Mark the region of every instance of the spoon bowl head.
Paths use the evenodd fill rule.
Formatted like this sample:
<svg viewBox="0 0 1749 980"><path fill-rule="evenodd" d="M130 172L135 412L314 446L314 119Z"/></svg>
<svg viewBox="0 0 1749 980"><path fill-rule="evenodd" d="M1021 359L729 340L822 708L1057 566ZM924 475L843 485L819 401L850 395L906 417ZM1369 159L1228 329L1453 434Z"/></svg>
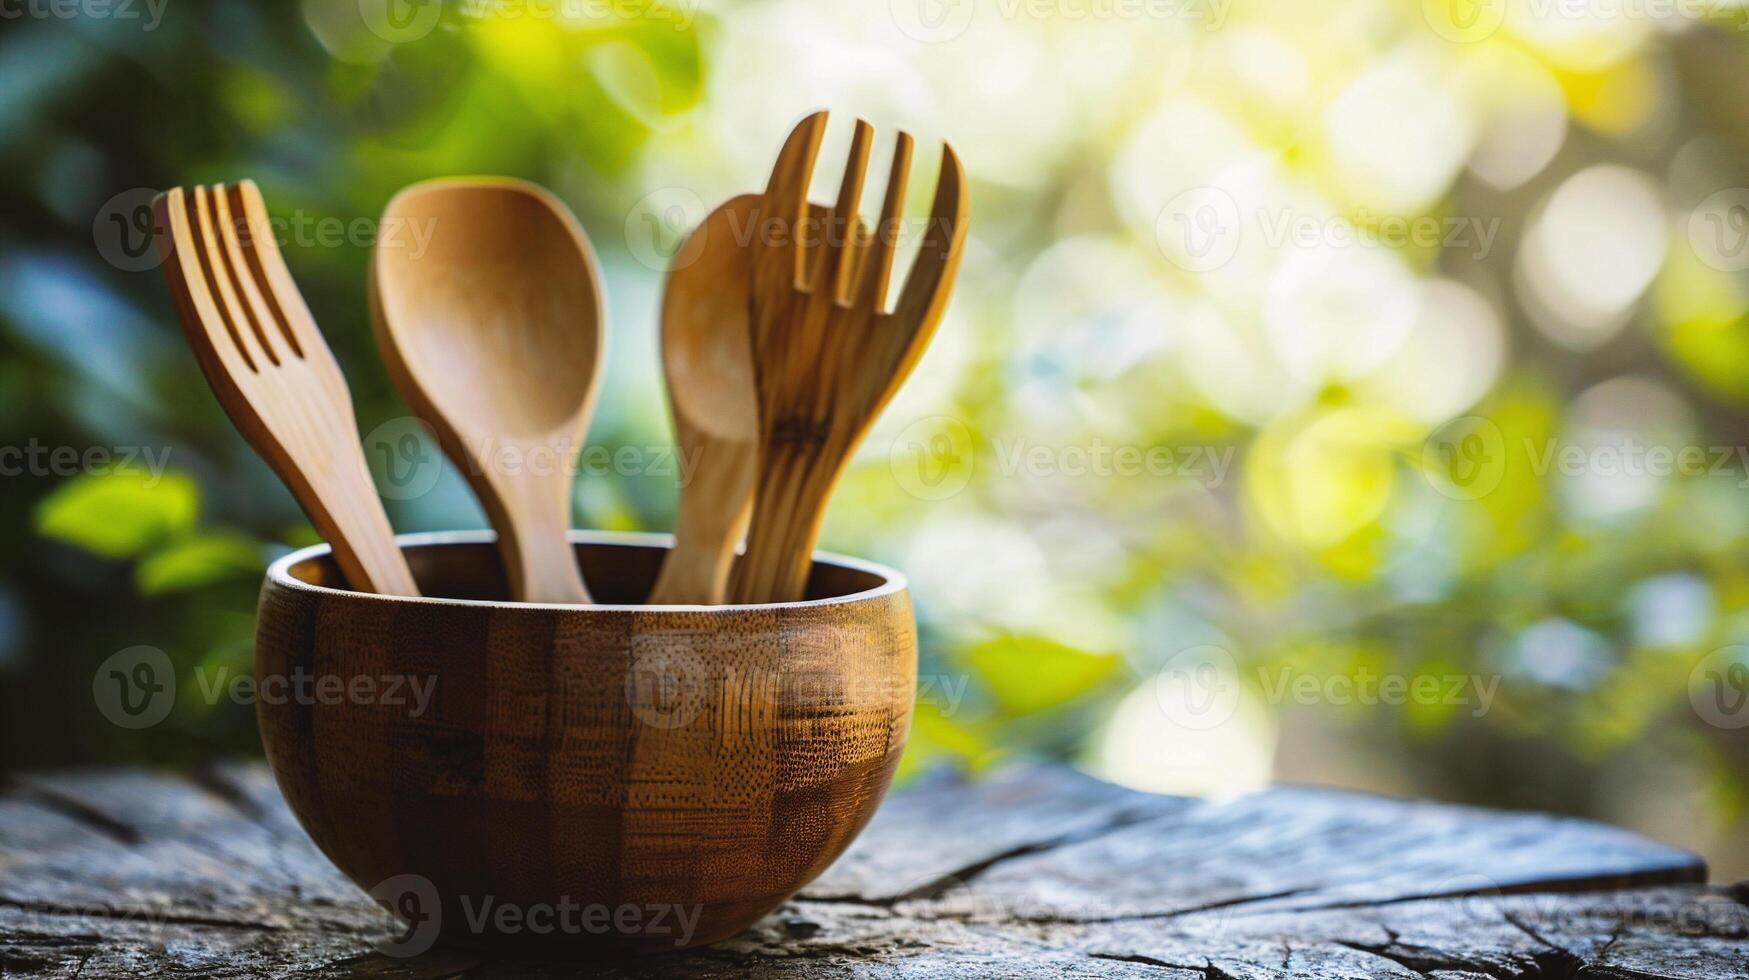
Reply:
<svg viewBox="0 0 1749 980"><path fill-rule="evenodd" d="M661 329L662 354L669 394L677 421L719 439L751 442L758 437L749 329L752 225L760 196L742 194L718 207L689 235L675 255L663 299Z"/></svg>
<svg viewBox="0 0 1749 980"><path fill-rule="evenodd" d="M388 205L374 262L374 298L380 309L379 323L392 337L391 351L444 418L459 431L490 428L492 435L538 436L573 427L590 409L599 373L603 318L596 261L586 238L565 207L548 192L527 182L498 178L430 180L404 189Z"/></svg>

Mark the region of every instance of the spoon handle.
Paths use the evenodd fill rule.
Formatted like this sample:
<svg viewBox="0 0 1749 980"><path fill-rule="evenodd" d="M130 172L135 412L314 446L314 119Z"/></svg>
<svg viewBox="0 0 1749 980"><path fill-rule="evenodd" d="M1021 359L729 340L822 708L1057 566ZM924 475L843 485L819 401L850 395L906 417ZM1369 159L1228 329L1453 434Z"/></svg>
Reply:
<svg viewBox="0 0 1749 980"><path fill-rule="evenodd" d="M675 543L668 553L648 600L650 604L723 604L726 600L735 551L746 531L751 513L756 455L737 442L722 440L699 446L695 458L680 460L682 483L675 529ZM702 437L694 435L691 441L704 442Z"/></svg>
<svg viewBox="0 0 1749 980"><path fill-rule="evenodd" d="M593 601L584 584L576 564L573 550L562 530L555 534L541 534L533 541L518 543L516 564L511 568L512 591L522 602L577 604L588 604Z"/></svg>
<svg viewBox="0 0 1749 980"><path fill-rule="evenodd" d="M499 550L504 563L512 595L519 602L585 604L593 601L582 579L573 548L568 539L570 524L570 497L567 483L510 481L496 488L498 492L481 494L492 524L500 533Z"/></svg>

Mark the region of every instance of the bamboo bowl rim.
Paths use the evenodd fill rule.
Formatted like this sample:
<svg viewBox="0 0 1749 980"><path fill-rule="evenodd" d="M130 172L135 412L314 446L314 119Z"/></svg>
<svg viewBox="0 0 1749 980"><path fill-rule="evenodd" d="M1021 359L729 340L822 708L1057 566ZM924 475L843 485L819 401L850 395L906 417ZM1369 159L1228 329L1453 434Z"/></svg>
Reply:
<svg viewBox="0 0 1749 980"><path fill-rule="evenodd" d="M331 556L332 548L326 541L287 553L270 563L265 573L266 581L279 588L343 597L357 601L469 607L490 610L555 610L623 613L673 611L702 612L723 615L768 610L815 608L864 602L907 590L906 576L894 569L874 562L824 551L813 552L812 565L825 565L868 574L880 580L874 587L856 592L790 602L716 605L599 603L587 604L518 602L510 600L464 599L428 596L394 596L319 585L294 576L290 569L302 563ZM571 529L567 535L567 543L669 549L674 537L667 533L610 531ZM432 546L496 544L496 533L488 529L400 533L394 537L400 550Z"/></svg>

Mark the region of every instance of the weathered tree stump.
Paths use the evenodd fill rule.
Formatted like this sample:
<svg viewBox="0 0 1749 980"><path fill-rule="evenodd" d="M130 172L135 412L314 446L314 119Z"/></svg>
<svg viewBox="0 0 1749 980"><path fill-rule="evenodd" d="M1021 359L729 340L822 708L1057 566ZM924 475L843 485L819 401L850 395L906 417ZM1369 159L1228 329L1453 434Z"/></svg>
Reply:
<svg viewBox="0 0 1749 980"><path fill-rule="evenodd" d="M415 956L392 955L401 926L337 872L308 842L261 766L238 764L187 777L139 771L13 777L0 796L0 975L76 977L162 976L447 977L1129 976L1200 978L1325 977L1749 977L1749 887L1706 886L1704 864L1692 855L1612 828L1573 819L1491 811L1314 789L1282 788L1223 804L1134 793L1057 767L1018 766L977 782L931 779L894 794L856 845L826 875L751 931L715 947L617 963L511 962L439 946Z"/></svg>

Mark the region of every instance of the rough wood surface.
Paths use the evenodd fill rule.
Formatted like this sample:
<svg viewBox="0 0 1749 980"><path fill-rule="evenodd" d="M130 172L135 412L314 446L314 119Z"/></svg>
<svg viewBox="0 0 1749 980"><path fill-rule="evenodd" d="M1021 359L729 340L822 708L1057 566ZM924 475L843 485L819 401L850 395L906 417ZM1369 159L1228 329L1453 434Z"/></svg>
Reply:
<svg viewBox="0 0 1749 980"><path fill-rule="evenodd" d="M714 947L683 954L612 963L512 962L438 947L412 958L382 953L399 928L312 849L261 766L238 763L186 776L135 771L13 776L0 794L0 972L7 976L557 977L1019 976L1200 978L1343 977L1505 978L1510 977L1712 978L1749 976L1749 888L1703 885L1703 864L1684 852L1585 821L1409 802L1330 791L1284 788L1222 804L1136 794L1053 767L1017 767L977 782L929 779L895 794L854 848L814 885L749 931Z"/></svg>

